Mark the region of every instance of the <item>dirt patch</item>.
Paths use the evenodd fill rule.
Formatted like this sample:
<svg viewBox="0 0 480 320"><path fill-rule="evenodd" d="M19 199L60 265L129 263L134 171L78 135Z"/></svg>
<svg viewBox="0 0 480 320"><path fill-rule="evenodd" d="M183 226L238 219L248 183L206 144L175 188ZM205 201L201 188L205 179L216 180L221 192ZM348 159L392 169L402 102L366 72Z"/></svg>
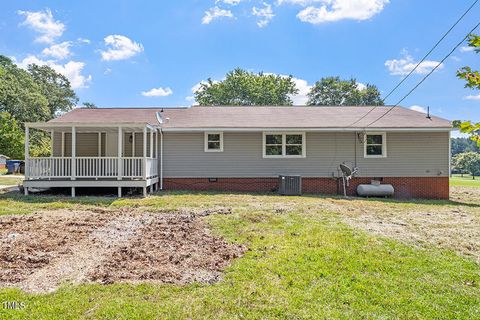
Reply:
<svg viewBox="0 0 480 320"><path fill-rule="evenodd" d="M453 187L450 187L450 199L451 201L455 201L460 203L471 204L475 204L480 206L480 188L478 187L470 187L457 186Z"/></svg>
<svg viewBox="0 0 480 320"><path fill-rule="evenodd" d="M204 222L195 215L174 213L163 215L142 227L137 236L132 239L127 245L119 247L108 260L103 263L88 276L92 279L106 283L129 281L158 281L166 283L186 283L195 282L212 283L220 280L222 270L229 264L230 260L240 256L245 251L243 247L226 243L223 239L212 236Z"/></svg>
<svg viewBox="0 0 480 320"><path fill-rule="evenodd" d="M51 292L64 282L79 283L95 281L103 283L151 281L174 283L187 283L196 281L212 283L221 279L221 271L230 263L231 259L238 257L245 251L244 247L228 243L222 239L211 235L207 226L201 217L212 214L229 214L230 210L188 212L145 212L129 210L66 211L44 212L26 216L5 216L0 218L0 287L18 287L29 292Z"/></svg>
<svg viewBox="0 0 480 320"><path fill-rule="evenodd" d="M324 204L330 211L339 213L344 221L351 226L362 229L370 233L399 240L408 244L425 245L431 245L452 250L466 256L472 257L480 265L480 207L466 203L464 194L461 199L465 205L452 203L451 205L425 205L413 203L409 204L368 201L357 199L351 201L345 200L332 200Z"/></svg>

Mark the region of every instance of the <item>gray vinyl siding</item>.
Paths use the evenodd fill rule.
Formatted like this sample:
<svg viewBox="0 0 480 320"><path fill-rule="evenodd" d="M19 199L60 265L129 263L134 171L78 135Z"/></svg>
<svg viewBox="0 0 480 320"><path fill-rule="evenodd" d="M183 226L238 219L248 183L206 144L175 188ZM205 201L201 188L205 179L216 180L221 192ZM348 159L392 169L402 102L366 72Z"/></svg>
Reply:
<svg viewBox="0 0 480 320"><path fill-rule="evenodd" d="M263 132L243 133L224 133L224 151L214 153L204 152L204 133L166 133L164 135L164 177L190 177L272 177L282 174L297 174L307 177L330 177L338 174L338 165L343 161L355 162L355 148L357 155L357 165L359 169L359 176L378 177L395 176L399 177L448 176L449 154L449 132L387 132L387 158L364 158L363 144L357 139L355 133L306 133L306 157L291 159L267 159L262 157L263 147Z"/></svg>
<svg viewBox="0 0 480 320"><path fill-rule="evenodd" d="M61 132L54 132L53 147L53 156L56 157L61 157L62 155L62 150L61 152L62 146L61 136L62 136Z"/></svg>
<svg viewBox="0 0 480 320"><path fill-rule="evenodd" d="M77 133L76 140L77 138L76 147L76 156L81 157L98 157L98 133ZM53 150L53 155L59 158L62 154L62 135L59 131L54 133ZM71 157L71 152L72 140L71 133L65 133L64 140L64 157ZM106 134L102 132L101 141L101 155L105 157Z"/></svg>
<svg viewBox="0 0 480 320"><path fill-rule="evenodd" d="M98 132L93 132L91 133L77 133L77 148L76 152L78 157L98 157ZM101 138L101 156L110 156L117 157L117 151L118 141L116 132L103 132ZM53 150L53 154L56 158L62 156L62 136L61 132L54 132ZM143 157L143 133L137 132L135 136L135 157ZM123 155L126 157L132 157L132 143L129 139L132 134L131 132L125 132L123 141L124 145ZM71 157L71 133L65 133L65 146L64 157ZM147 156L150 156L150 134L147 132ZM153 150L155 155L156 147L154 146Z"/></svg>
<svg viewBox="0 0 480 320"><path fill-rule="evenodd" d="M124 135L124 156L127 157L143 157L143 134L144 133L140 132L135 133L135 155L132 155L132 153L133 137L131 142L129 137L133 136L131 132L126 132ZM150 155L150 133L147 133L147 157L151 156ZM154 148L154 158L155 156L155 146ZM155 145L155 141L154 139L154 143ZM155 140L155 135L154 138Z"/></svg>

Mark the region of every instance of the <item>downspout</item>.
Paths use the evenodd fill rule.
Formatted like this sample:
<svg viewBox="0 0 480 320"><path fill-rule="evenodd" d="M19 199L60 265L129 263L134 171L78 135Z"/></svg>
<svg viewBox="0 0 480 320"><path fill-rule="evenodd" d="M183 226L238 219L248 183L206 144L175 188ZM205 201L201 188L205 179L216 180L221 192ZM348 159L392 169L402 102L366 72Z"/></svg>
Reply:
<svg viewBox="0 0 480 320"><path fill-rule="evenodd" d="M162 128L159 128L160 136L160 173L160 190L163 190L163 133Z"/></svg>

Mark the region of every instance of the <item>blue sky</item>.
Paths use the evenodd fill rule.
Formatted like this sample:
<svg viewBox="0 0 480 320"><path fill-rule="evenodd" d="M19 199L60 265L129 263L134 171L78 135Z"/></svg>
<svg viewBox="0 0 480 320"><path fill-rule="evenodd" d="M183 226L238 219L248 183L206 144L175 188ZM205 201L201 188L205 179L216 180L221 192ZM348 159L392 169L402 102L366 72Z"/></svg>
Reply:
<svg viewBox="0 0 480 320"><path fill-rule="evenodd" d="M359 82L376 84L385 95L403 76L422 57L473 1L421 0L264 0L94 1L37 1L4 1L0 15L0 53L13 58L21 67L32 62L49 64L70 79L81 101L92 102L102 107L127 106L183 106L192 104L192 88L206 78L222 79L227 71L239 67L256 72L260 71L294 76L302 93L293 99L298 103L304 102L308 87L321 78L326 76L355 77ZM480 55L462 48L458 50L418 89L401 104L406 107L416 106L424 108L430 106L432 113L450 119L469 119L480 121L480 93L464 88L463 83L455 77L455 71L462 66L469 65L480 68ZM395 104L427 72L453 48L478 21L480 2L453 31L413 76L387 100L387 104Z"/></svg>

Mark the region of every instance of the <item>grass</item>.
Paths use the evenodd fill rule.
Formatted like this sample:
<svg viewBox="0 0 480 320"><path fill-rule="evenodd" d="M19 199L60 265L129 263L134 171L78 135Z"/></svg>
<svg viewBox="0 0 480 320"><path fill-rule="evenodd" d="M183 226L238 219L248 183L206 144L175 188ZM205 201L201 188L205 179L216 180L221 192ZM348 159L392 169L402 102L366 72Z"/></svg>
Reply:
<svg viewBox="0 0 480 320"><path fill-rule="evenodd" d="M22 180L23 182L23 177L4 177L0 176L0 185L16 185L21 184Z"/></svg>
<svg viewBox="0 0 480 320"><path fill-rule="evenodd" d="M476 187L480 187L480 177L476 177L475 181L470 174L464 174L463 177L459 174L454 174L450 179L450 186L457 186Z"/></svg>
<svg viewBox="0 0 480 320"><path fill-rule="evenodd" d="M114 208L133 206L140 210L173 209L195 207L232 207L234 214L209 216L207 220L215 234L223 236L229 241L243 243L249 248L245 256L235 261L225 272L224 280L214 285L193 284L185 286L144 284L85 285L77 286L66 284L59 290L51 294L31 295L15 289L0 289L0 301L22 301L27 304L25 310L7 310L0 308L0 319L50 319L60 317L64 319L141 319L176 318L209 319L271 318L380 319L471 319L480 317L480 267L473 260L434 246L413 246L383 237L375 236L346 225L338 214L327 209L327 202L337 200L320 197L283 197L268 195L255 195L176 192L142 199L130 198L121 199L86 197L73 200L66 197L23 196L8 194L0 195L0 214L23 213L61 208L82 209L100 206ZM362 205L382 206L397 210L417 210L423 208L435 211L439 206L455 208L461 206L455 203L429 201L412 203L396 201L361 200ZM479 210L475 207L468 210Z"/></svg>

